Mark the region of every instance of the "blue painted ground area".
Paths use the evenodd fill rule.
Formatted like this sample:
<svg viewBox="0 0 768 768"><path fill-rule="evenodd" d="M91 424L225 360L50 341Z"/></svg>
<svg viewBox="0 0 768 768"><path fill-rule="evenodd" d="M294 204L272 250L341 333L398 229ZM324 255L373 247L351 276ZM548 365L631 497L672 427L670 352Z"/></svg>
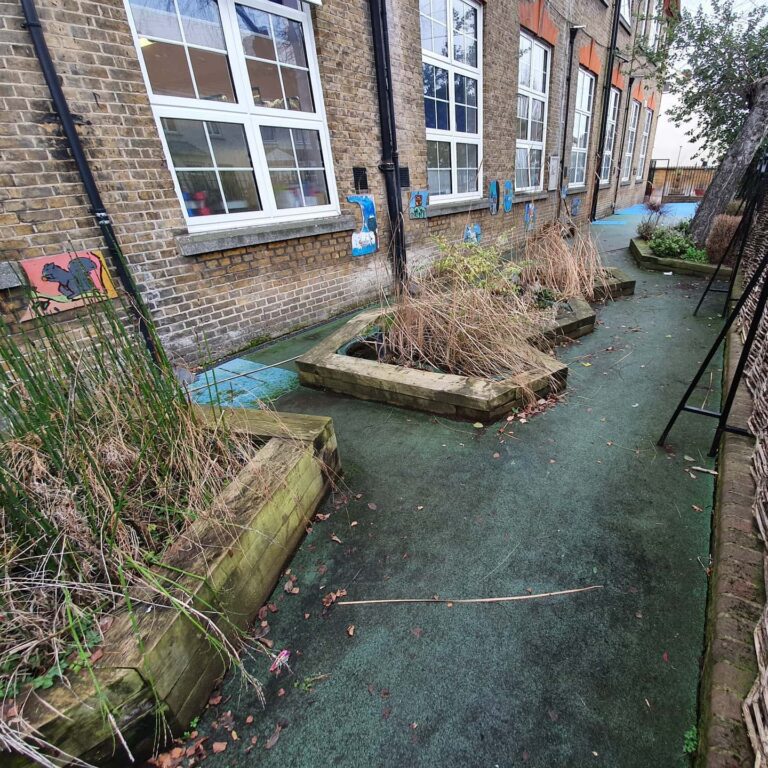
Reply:
<svg viewBox="0 0 768 768"><path fill-rule="evenodd" d="M632 206L622 209L616 211L615 215L593 222L593 226L612 226L621 227L626 226L627 221L627 217L636 217L639 219L650 213L644 204L637 204ZM665 214L661 224L673 224L683 219L690 218L695 215L698 203L668 203L664 205Z"/></svg>
<svg viewBox="0 0 768 768"><path fill-rule="evenodd" d="M257 362L241 358L236 358L198 375L190 389L195 401L200 404L209 404L218 403L223 406L234 407L258 407L260 402L270 402L298 387L299 381L296 373L279 367L269 367Z"/></svg>

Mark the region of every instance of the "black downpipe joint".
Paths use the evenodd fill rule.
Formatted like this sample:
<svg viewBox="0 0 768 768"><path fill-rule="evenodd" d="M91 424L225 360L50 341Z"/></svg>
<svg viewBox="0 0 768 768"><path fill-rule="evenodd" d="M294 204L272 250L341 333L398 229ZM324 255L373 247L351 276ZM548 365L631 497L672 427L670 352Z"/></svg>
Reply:
<svg viewBox="0 0 768 768"><path fill-rule="evenodd" d="M611 85L615 60L615 55L618 37L621 4L621 0L614 0L611 34L603 86L602 108L596 160L596 167L590 213L590 221L595 221L597 216L598 199L605 144L610 103ZM616 146L612 149L615 155Z"/></svg>
<svg viewBox="0 0 768 768"><path fill-rule="evenodd" d="M393 274L396 290L408 283L403 210L400 182L399 153L398 153L391 63L386 6L386 0L369 0L380 121L382 156L379 168L384 175L388 211L392 234L392 256Z"/></svg>
<svg viewBox="0 0 768 768"><path fill-rule="evenodd" d="M91 206L91 210L98 224L122 286L130 298L132 310L137 319L139 330L153 359L157 364L166 360L147 319L147 311L132 277L92 173L47 45L34 0L20 0L25 21L24 26L28 31L45 80L51 95L55 112L58 117Z"/></svg>

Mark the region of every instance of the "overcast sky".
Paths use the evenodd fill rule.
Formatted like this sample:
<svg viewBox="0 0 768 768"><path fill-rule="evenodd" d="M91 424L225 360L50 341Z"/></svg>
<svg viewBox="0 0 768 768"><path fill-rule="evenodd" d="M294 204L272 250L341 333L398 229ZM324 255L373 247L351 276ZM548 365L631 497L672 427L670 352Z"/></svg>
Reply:
<svg viewBox="0 0 768 768"><path fill-rule="evenodd" d="M690 125L677 127L671 123L667 115L669 107L678 100L670 94L664 94L662 100L662 110L657 129L652 157L661 160L669 160L670 166L700 164L701 160L694 161L692 157L697 148L684 133L692 126ZM709 0L682 0L683 7L694 12L701 5L707 11L711 9ZM758 2L763 2L768 0L734 0L737 8Z"/></svg>

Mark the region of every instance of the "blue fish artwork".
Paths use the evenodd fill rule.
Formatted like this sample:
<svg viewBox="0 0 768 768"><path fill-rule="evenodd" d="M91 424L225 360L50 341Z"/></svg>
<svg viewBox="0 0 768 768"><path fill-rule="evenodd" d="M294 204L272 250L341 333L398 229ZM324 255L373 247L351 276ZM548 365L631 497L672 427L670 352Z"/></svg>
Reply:
<svg viewBox="0 0 768 768"><path fill-rule="evenodd" d="M479 222L474 224L467 224L464 233L464 243L479 243L481 239L481 228Z"/></svg>
<svg viewBox="0 0 768 768"><path fill-rule="evenodd" d="M505 180L503 186L503 206L505 213L510 213L512 209L514 200L514 194L513 185L511 180Z"/></svg>
<svg viewBox="0 0 768 768"><path fill-rule="evenodd" d="M499 182L495 180L489 183L489 210L491 215L497 215L499 208Z"/></svg>
<svg viewBox="0 0 768 768"><path fill-rule="evenodd" d="M375 203L372 195L348 195L346 201L359 205L362 213L362 226L360 231L352 233L352 257L359 257L371 254L378 250L377 223Z"/></svg>

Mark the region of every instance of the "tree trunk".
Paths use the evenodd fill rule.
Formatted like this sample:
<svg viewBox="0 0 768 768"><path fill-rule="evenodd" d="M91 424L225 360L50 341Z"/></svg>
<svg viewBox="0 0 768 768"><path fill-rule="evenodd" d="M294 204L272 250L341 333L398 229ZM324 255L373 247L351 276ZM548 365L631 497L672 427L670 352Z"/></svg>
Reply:
<svg viewBox="0 0 768 768"><path fill-rule="evenodd" d="M768 133L768 76L756 82L753 87L752 96L752 107L736 140L723 159L696 212L691 227L691 236L696 244L703 248L715 216L722 213L736 191L743 175L754 157L756 152Z"/></svg>

